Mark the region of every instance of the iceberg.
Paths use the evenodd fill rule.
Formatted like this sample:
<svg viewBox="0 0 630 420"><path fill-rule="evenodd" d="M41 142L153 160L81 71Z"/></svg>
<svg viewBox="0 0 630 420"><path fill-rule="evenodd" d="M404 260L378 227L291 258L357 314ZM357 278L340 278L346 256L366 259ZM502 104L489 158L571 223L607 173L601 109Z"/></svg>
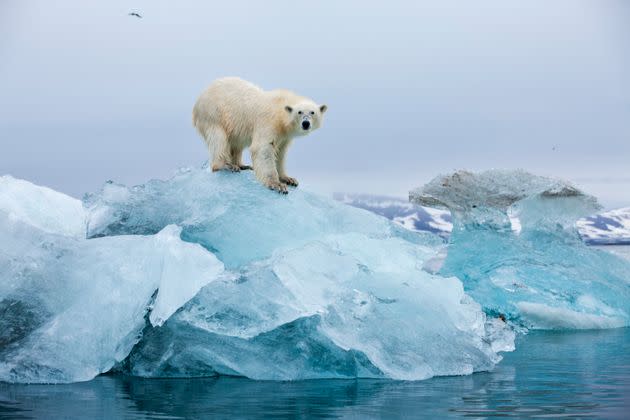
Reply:
<svg viewBox="0 0 630 420"><path fill-rule="evenodd" d="M317 378L382 378L417 380L443 375L460 375L492 369L503 353L514 349L515 332L531 328L605 328L629 325L630 262L581 243L574 221L598 208L596 200L567 183L517 171L461 172L438 178L411 194L412 202L450 209L454 226L447 245L440 235L409 231L383 217L296 188L285 197L264 189L249 173L213 173L207 168L178 170L171 178L130 187L111 182L79 201L52 190L6 176L0 183L0 381L48 383L83 381L109 371L145 377L178 377L235 375L264 380L295 380Z"/></svg>
<svg viewBox="0 0 630 420"><path fill-rule="evenodd" d="M182 239L200 244L218 257L233 274L207 286L160 328L148 330L121 369L139 376L241 375L258 379L299 379L331 377L386 377L400 379L422 379L437 375L460 374L489 369L500 359L497 352L511 348L513 341L494 349L488 335L487 320L478 304L464 294L460 280L431 275L422 270L423 261L434 256L444 243L437 235L415 235L382 218L297 189L286 197L269 193L248 174L213 173L203 170L182 170L170 179L129 188L111 183L85 199L89 237L126 234L151 234L172 223L182 226Z"/></svg>
<svg viewBox="0 0 630 420"><path fill-rule="evenodd" d="M480 305L466 294L458 278L430 274L423 269L424 262L443 250L443 240L436 235L412 233L380 217L298 189L283 197L261 187L250 174L213 173L206 168L178 171L172 178L129 188L109 181L98 193L86 195L83 210L72 223L83 226L84 235L66 235L46 226L63 226L73 215L68 211L52 223L37 219L47 212L32 212L29 223L0 210L0 324L0 380L14 382L78 382L111 370L147 377L179 376L240 375L258 379L284 379L381 377L399 379L423 379L437 375L456 375L491 369L501 359L500 352L513 350L514 332L503 322L485 315ZM9 196L14 215L30 203L20 199L31 196L27 190L21 197Z"/></svg>
<svg viewBox="0 0 630 420"><path fill-rule="evenodd" d="M533 175L523 171L492 170L476 174L463 171L437 177L424 186L410 192L410 200L417 204L445 208L451 211L454 226L449 242L447 255L437 272L446 276L454 276L462 280L466 292L484 307L486 314L498 314L525 328L562 329L610 328L630 325L630 263L610 253L588 247L581 241L575 223L580 218L594 213L599 207L595 198L584 193L572 185L563 181Z"/></svg>

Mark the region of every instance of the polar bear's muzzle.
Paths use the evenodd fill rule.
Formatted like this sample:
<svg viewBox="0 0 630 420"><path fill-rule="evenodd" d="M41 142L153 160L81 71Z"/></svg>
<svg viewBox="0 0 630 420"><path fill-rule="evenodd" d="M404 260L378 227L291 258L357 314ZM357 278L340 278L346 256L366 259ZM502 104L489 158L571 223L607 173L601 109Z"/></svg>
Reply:
<svg viewBox="0 0 630 420"><path fill-rule="evenodd" d="M311 126L311 122L309 120L305 119L304 119L301 124L303 130L308 130Z"/></svg>

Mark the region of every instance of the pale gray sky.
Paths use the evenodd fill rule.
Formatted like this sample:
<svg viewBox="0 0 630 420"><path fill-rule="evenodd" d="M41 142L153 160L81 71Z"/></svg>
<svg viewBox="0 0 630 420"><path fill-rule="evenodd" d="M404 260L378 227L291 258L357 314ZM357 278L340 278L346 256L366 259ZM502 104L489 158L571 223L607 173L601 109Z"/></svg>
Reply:
<svg viewBox="0 0 630 420"><path fill-rule="evenodd" d="M298 139L288 156L289 173L300 180L303 187L320 192L349 191L402 195L438 174L456 169L523 168L539 174L569 178L600 198L607 207L630 205L630 2L622 0L420 1L170 1L0 0L0 174L7 173L78 196L98 188L108 178L131 185L156 177L165 177L181 166L200 165L207 153L190 122L191 108L201 90L215 78L237 74L266 88L286 87L330 106L323 129L310 136ZM132 10L143 14L142 20L126 15Z"/></svg>

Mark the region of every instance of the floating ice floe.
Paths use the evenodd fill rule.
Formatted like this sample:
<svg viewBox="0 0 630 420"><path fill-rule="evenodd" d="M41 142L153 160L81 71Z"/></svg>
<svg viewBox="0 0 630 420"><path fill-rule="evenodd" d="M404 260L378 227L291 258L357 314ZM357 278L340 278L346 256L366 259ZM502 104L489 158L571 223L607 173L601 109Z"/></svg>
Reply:
<svg viewBox="0 0 630 420"><path fill-rule="evenodd" d="M448 248L438 235L410 232L384 218L295 188L285 197L264 189L250 174L213 173L205 169L182 170L169 179L129 188L109 181L98 193L86 195L82 207L71 197L9 177L2 177L0 192L0 380L15 382L67 382L87 380L109 369L144 377L230 375L276 380L372 377L414 380L440 375L458 375L491 369L501 359L500 352L514 349L514 332L510 326L536 328L603 328L628 325L630 264L613 255L588 248L578 240L573 221L596 208L595 200L565 183L518 172L459 173L437 179L411 196L415 202L449 207L455 224ZM518 218L520 229L511 225Z"/></svg>
<svg viewBox="0 0 630 420"><path fill-rule="evenodd" d="M0 210L0 328L0 380L16 382L67 382L85 380L112 369L143 376L202 376L218 374L241 375L258 379L283 379L381 377L400 379L422 379L437 375L465 374L490 369L500 360L499 352L513 349L514 334L505 323L486 317L480 305L465 294L459 279L428 274L422 264L444 248L439 236L414 234L378 216L296 189L284 197L264 189L250 174L223 174L202 169L181 171L170 179L130 188L110 183L85 199L85 214L79 214L88 238L61 234L72 215L68 212L46 225L63 227L49 230L34 216L27 222ZM11 207L19 210L23 203L11 195Z"/></svg>

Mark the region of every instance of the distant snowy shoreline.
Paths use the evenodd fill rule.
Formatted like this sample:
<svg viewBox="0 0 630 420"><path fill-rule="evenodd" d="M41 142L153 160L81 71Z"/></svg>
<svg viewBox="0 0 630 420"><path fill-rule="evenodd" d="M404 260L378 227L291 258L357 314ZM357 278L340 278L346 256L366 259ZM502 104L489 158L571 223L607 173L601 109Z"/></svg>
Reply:
<svg viewBox="0 0 630 420"><path fill-rule="evenodd" d="M336 200L352 206L364 209L383 216L412 231L428 231L439 235L445 238L449 236L452 229L452 221L450 211L420 206L401 198L367 194L336 193L332 196ZM580 219L577 223L578 230L584 242L590 245L630 245L630 206L597 214L586 218Z"/></svg>

